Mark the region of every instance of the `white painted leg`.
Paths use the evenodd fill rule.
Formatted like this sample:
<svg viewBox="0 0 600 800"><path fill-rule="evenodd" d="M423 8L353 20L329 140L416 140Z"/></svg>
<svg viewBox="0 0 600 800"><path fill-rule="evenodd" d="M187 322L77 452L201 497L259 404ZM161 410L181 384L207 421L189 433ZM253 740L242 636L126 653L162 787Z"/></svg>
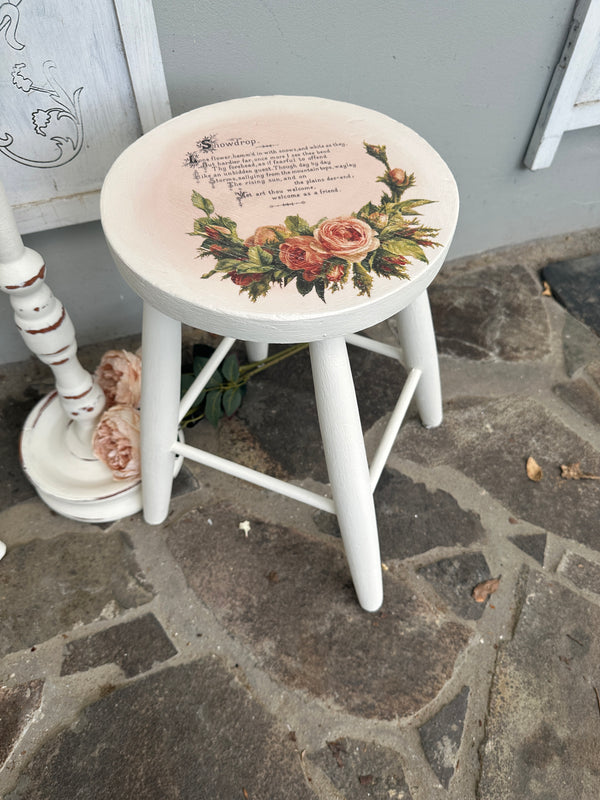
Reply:
<svg viewBox="0 0 600 800"><path fill-rule="evenodd" d="M174 465L174 455L171 449L177 438L178 417L181 374L181 324L160 312L149 304L144 303L142 351L141 447L142 469L142 494L144 518L150 524L159 524L167 517L170 502Z"/></svg>
<svg viewBox="0 0 600 800"><path fill-rule="evenodd" d="M359 603L366 611L377 611L383 599L381 567L376 519L373 498L370 488L369 472L353 381L344 338L337 338L309 344L319 421L331 487L346 555Z"/></svg>
<svg viewBox="0 0 600 800"><path fill-rule="evenodd" d="M398 331L400 342L404 355L404 363L407 368L419 368L422 374L414 396L422 423L426 427L436 427L441 423L443 414L439 367L435 336L427 293L425 290L412 304L397 314Z"/></svg>
<svg viewBox="0 0 600 800"><path fill-rule="evenodd" d="M268 356L269 344L265 342L247 342L245 344L247 357L249 362L255 362L265 360Z"/></svg>

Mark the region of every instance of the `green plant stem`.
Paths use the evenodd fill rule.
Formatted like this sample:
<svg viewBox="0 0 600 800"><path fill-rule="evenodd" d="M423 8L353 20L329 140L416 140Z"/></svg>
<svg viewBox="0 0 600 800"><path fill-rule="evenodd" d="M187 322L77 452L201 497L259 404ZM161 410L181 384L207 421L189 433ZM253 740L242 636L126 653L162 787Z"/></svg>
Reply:
<svg viewBox="0 0 600 800"><path fill-rule="evenodd" d="M239 371L239 375L238 380L220 384L211 387L210 391L217 391L224 392L229 389L240 388L248 382L251 377L303 350L308 347L308 343L299 343L291 346L262 360L242 366ZM182 421L181 426L186 427L191 424L195 423L205 417L205 413L194 414L194 405Z"/></svg>
<svg viewBox="0 0 600 800"><path fill-rule="evenodd" d="M300 352L308 347L308 343L302 343L293 345L260 361L251 363L240 368L240 377L245 378L241 383L246 383L249 378L269 367L274 365L299 352Z"/></svg>

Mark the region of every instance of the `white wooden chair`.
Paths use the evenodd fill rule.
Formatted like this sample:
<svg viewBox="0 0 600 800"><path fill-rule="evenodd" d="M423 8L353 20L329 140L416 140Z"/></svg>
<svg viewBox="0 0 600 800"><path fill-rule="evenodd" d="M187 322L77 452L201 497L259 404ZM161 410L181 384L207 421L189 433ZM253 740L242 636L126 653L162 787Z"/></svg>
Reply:
<svg viewBox="0 0 600 800"><path fill-rule="evenodd" d="M169 508L174 459L178 454L337 515L351 574L361 607L374 612L382 602L381 570L373 492L413 395L423 424L430 428L441 423L442 411L437 354L426 289L442 265L457 223L458 195L454 179L437 152L413 131L380 113L345 103L306 97L254 97L204 107L168 121L134 143L116 160L103 185L101 208L104 231L122 276L143 299L142 478L144 517L151 525L164 521ZM179 442L178 424L236 339L246 341L250 359L265 358L269 343L309 342L320 428L331 487L331 499ZM367 462L346 346L347 342L402 360L409 376L370 467ZM187 395L179 400L181 322L225 337ZM401 349L380 343L356 333L393 316L397 318Z"/></svg>

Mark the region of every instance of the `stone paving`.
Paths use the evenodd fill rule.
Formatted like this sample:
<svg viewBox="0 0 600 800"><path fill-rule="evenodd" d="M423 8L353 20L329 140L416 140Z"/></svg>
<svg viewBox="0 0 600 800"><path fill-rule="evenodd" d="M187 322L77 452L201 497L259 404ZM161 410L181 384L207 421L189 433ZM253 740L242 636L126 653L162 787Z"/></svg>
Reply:
<svg viewBox="0 0 600 800"><path fill-rule="evenodd" d="M18 468L18 433L28 411L52 386L43 366L33 360L0 368L0 532L9 549L0 566L0 795L7 800L99 800L129 797L196 800L385 800L598 800L600 782L600 480L562 478L560 466L579 463L582 473L600 476L600 339L543 290L539 270L550 262L600 251L600 231L449 263L431 289L445 394L445 421L435 431L422 428L411 409L376 491L386 601L379 613L367 614L356 603L334 517L186 462L180 476L167 523L150 528L139 515L110 524L88 525L60 518L39 501ZM240 412L215 429L203 422L187 432L187 440L325 492L326 485L307 358L303 352L253 378ZM351 353L368 448L372 453L404 376L393 361L361 351ZM82 360L92 369L106 344L82 349ZM532 456L542 469L541 481L528 479L525 462ZM476 600L472 590L493 578L495 591ZM386 323L369 334L393 341L393 328Z"/></svg>

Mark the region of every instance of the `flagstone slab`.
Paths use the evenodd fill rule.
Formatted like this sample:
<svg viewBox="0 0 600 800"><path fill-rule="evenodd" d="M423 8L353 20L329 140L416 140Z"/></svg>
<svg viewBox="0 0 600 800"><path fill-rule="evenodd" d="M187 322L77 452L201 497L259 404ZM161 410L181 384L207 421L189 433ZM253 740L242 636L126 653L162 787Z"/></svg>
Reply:
<svg viewBox="0 0 600 800"><path fill-rule="evenodd" d="M569 314L565 314L565 318L563 330L563 351L565 367L568 376L572 377L576 371L587 364L600 361L600 338L592 330Z"/></svg>
<svg viewBox="0 0 600 800"><path fill-rule="evenodd" d="M132 677L148 670L157 663L163 662L176 655L177 651L173 644L156 618L153 614L144 614L136 619L112 626L95 634L68 642L65 646L60 675L67 675L86 670L108 663L115 663L120 667L126 677Z"/></svg>
<svg viewBox="0 0 600 800"><path fill-rule="evenodd" d="M438 428L428 431L426 437L415 421L408 421L400 432L395 448L403 457L428 466L447 465L461 472L506 506L510 514L548 531L583 543L595 548L598 544L597 532L600 513L600 481L566 480L561 477L560 465L580 462L584 472L600 474L600 453L532 398L506 397L501 399L468 398L446 403L444 423ZM526 474L526 462L531 455L542 468L543 476L540 482L531 481Z"/></svg>
<svg viewBox="0 0 600 800"><path fill-rule="evenodd" d="M462 737L469 694L469 687L463 687L460 693L449 703L441 709L426 723L419 728L421 741L426 757L443 786L447 788L456 768L458 753Z"/></svg>
<svg viewBox="0 0 600 800"><path fill-rule="evenodd" d="M480 752L482 767L477 796L480 800L505 800L509 798L535 800L558 800L569 797L585 800L595 800L600 794L600 717L597 691L600 687L600 609L557 583L549 582L539 573L531 573L527 583L522 611L512 640L500 648L491 694L485 741Z"/></svg>
<svg viewBox="0 0 600 800"><path fill-rule="evenodd" d="M585 257L569 259L549 264L542 271L543 278L549 283L553 294L566 308L573 316L591 328L596 334L600 335L600 254L596 253Z"/></svg>
<svg viewBox="0 0 600 800"><path fill-rule="evenodd" d="M45 540L38 539L10 548L0 564L0 604L11 611L0 616L0 655L36 645L60 633L72 630L74 626L91 622L104 614L113 617L125 609L140 606L152 599L153 591L142 575L133 553L125 538L118 533L106 533L94 529L84 533L77 531Z"/></svg>
<svg viewBox="0 0 600 800"><path fill-rule="evenodd" d="M44 680L36 679L23 684L11 687L0 686L0 767L4 764L16 743L33 718L36 712L41 705Z"/></svg>
<svg viewBox="0 0 600 800"><path fill-rule="evenodd" d="M0 400L0 512L16 504L35 496L35 490L26 478L19 461L19 442L21 430L25 421L35 402L29 399L7 397Z"/></svg>
<svg viewBox="0 0 600 800"><path fill-rule="evenodd" d="M577 588L586 590L600 595L600 563L592 561L578 554L571 552L566 552L562 558L557 570L561 574L568 578Z"/></svg>
<svg viewBox="0 0 600 800"><path fill-rule="evenodd" d="M276 462L284 472L298 479L310 477L321 482L328 480L320 436L309 355L307 351L303 351L258 374L248 383L248 392L238 413L269 458ZM348 350L353 373L363 430L369 429L378 419L392 411L396 403L406 375L404 369L397 361L349 345Z"/></svg>
<svg viewBox="0 0 600 800"><path fill-rule="evenodd" d="M526 534L512 537L509 537L511 542L517 546L522 551L531 557L543 566L545 557L545 553L547 538L547 534Z"/></svg>
<svg viewBox="0 0 600 800"><path fill-rule="evenodd" d="M381 555L383 559L402 559L424 553L436 547L468 546L482 539L485 533L478 514L462 509L450 494L441 490L431 491L422 483L417 482L393 469L385 468L375 491L375 502ZM314 519L319 529L325 533L340 537L336 516L322 512L315 512Z"/></svg>
<svg viewBox="0 0 600 800"><path fill-rule="evenodd" d="M570 381L557 384L552 389L558 397L580 414L596 424L600 424L600 391L582 377L578 377Z"/></svg>
<svg viewBox="0 0 600 800"><path fill-rule="evenodd" d="M280 682L353 713L370 718L391 719L413 713L436 696L451 674L457 657L470 640L471 630L447 618L425 597L419 596L398 570L385 572L385 601L381 611L373 615L363 611L357 603L340 543L315 540L296 530L251 519L247 538L238 528L242 515L224 505L191 512L172 524L167 542L190 586L228 631L251 649L261 666ZM204 523L209 516L213 525Z"/></svg>
<svg viewBox="0 0 600 800"><path fill-rule="evenodd" d="M394 751L371 742L348 738L341 738L334 741L327 742L325 747L308 758L321 768L346 800L362 800L367 797L376 800L411 800L412 796L406 783L398 755Z"/></svg>
<svg viewBox="0 0 600 800"><path fill-rule="evenodd" d="M439 351L446 354L478 360L528 361L542 358L549 353L550 327L539 284L525 268L517 265L488 268L456 274L442 272L429 291Z"/></svg>
<svg viewBox="0 0 600 800"><path fill-rule="evenodd" d="M316 796L307 783L302 770L300 755L283 725L276 723L217 659L209 659L159 671L119 689L84 709L73 726L59 733L37 752L22 773L14 790L4 800L47 800L51 798L86 800L114 800L118 798L142 798L146 800L204 800L256 798L293 798L297 800L315 800Z"/></svg>
<svg viewBox="0 0 600 800"><path fill-rule="evenodd" d="M446 558L427 565L418 570L418 574L425 578L432 584L436 591L449 605L455 613L465 619L475 620L480 618L485 608L485 603L479 603L474 600L472 594L473 590L478 584L491 578L489 568L485 558L482 553L467 553L458 555L452 558Z"/></svg>

